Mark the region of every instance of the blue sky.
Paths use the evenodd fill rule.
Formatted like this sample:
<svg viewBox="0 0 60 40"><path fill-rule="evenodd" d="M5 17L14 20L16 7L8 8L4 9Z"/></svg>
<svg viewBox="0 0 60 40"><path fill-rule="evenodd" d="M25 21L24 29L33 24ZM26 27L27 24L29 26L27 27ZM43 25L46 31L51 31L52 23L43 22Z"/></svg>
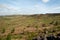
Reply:
<svg viewBox="0 0 60 40"><path fill-rule="evenodd" d="M47 13L60 13L60 0L0 0L0 15L5 15L18 14L25 14L29 15L30 14L34 14Z"/></svg>

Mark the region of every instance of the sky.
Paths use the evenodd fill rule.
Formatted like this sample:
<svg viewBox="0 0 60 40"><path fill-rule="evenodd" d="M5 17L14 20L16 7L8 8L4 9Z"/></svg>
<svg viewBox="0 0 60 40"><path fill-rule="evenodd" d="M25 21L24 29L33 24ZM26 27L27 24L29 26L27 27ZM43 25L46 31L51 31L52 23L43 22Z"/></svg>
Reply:
<svg viewBox="0 0 60 40"><path fill-rule="evenodd" d="M42 14L47 13L60 13L60 0L0 0L0 15L6 15L19 14L25 15L36 14L41 14L44 13Z"/></svg>

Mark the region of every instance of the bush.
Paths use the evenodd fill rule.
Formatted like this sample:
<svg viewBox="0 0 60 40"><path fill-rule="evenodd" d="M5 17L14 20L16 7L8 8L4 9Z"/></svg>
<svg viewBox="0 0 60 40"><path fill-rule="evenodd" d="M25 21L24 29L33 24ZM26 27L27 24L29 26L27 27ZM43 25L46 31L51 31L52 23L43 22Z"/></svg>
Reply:
<svg viewBox="0 0 60 40"><path fill-rule="evenodd" d="M26 26L29 28L31 26Z"/></svg>
<svg viewBox="0 0 60 40"><path fill-rule="evenodd" d="M5 33L5 29L2 29L2 33Z"/></svg>
<svg viewBox="0 0 60 40"><path fill-rule="evenodd" d="M44 24L42 24L42 27L46 27L46 25Z"/></svg>
<svg viewBox="0 0 60 40"><path fill-rule="evenodd" d="M2 40L2 38L0 38L0 40Z"/></svg>
<svg viewBox="0 0 60 40"><path fill-rule="evenodd" d="M11 33L14 33L15 29L13 28L11 31Z"/></svg>
<svg viewBox="0 0 60 40"><path fill-rule="evenodd" d="M53 21L49 24L52 24L56 26L57 24L58 26L58 22L57 21Z"/></svg>
<svg viewBox="0 0 60 40"><path fill-rule="evenodd" d="M11 40L11 34L8 34L6 40Z"/></svg>
<svg viewBox="0 0 60 40"><path fill-rule="evenodd" d="M51 22L49 23L52 24L55 22L53 21Z"/></svg>
<svg viewBox="0 0 60 40"><path fill-rule="evenodd" d="M38 26L35 26L35 28L38 28Z"/></svg>
<svg viewBox="0 0 60 40"><path fill-rule="evenodd" d="M58 22L56 20L54 24L56 27L58 24Z"/></svg>

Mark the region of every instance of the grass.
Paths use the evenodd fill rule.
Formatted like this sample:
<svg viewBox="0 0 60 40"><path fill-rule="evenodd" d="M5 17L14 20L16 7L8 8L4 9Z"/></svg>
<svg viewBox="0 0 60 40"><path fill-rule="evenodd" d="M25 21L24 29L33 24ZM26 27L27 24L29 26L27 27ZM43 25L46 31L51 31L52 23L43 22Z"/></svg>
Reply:
<svg viewBox="0 0 60 40"><path fill-rule="evenodd" d="M1 34L0 40L2 40L6 39L7 40L16 39L20 40L19 39L32 40L32 38L33 38L40 34L43 35L44 35L44 30L45 28L47 32L48 31L47 35L51 34L49 33L54 33L55 34L59 32L60 30L60 13L59 15L53 14L54 15L50 14L45 14L41 15L28 15L30 16L24 15L26 16L22 15L18 15L6 16L0 16L0 36Z"/></svg>

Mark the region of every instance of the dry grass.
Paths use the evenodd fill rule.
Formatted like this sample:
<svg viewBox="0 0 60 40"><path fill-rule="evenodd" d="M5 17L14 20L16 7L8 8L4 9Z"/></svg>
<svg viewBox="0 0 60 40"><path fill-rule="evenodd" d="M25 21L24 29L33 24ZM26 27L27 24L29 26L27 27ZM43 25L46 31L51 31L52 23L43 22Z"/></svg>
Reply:
<svg viewBox="0 0 60 40"><path fill-rule="evenodd" d="M11 33L11 36L12 36L12 40L27 40L27 38L29 38L30 37L31 40L34 36L39 35L41 33L43 35L44 29L46 29L46 31L49 31L49 33L47 35L49 35L50 31L55 30L56 32L54 32L54 34L60 33L60 27L58 28L58 26L60 26L60 14L59 15L56 15L56 16L52 15L51 17L50 14L48 15L45 14L45 15L35 15L35 16L33 15L32 16L19 16L19 15L15 15L15 16L2 16L2 17L0 17L0 35L1 35L1 38L3 36L3 38L6 36L10 33ZM5 29L5 33L1 33L2 32L2 29ZM59 23L56 25L55 21L57 21ZM11 31L14 29L14 32L12 34ZM14 38L16 36L18 37L16 39ZM53 21L53 23L52 24L50 24ZM58 29L58 31L54 29ZM18 34L19 36L17 36ZM52 32L53 33L53 32ZM2 39L3 40L3 39Z"/></svg>

